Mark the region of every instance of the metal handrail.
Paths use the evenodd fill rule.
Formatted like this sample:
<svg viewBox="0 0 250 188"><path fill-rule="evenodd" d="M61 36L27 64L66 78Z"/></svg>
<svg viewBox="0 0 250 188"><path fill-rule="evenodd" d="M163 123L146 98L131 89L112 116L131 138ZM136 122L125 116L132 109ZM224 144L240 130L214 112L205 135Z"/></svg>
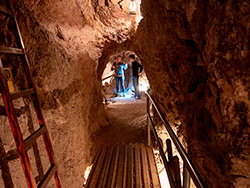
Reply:
<svg viewBox="0 0 250 188"><path fill-rule="evenodd" d="M175 183L172 175L171 172L169 165L169 163L166 158L164 151L159 138L157 134L157 132L154 125L152 118L148 112L147 114L151 124L152 129L158 145L159 146L159 150L160 154L162 157L163 163L167 173L169 181L170 187L175 187Z"/></svg>
<svg viewBox="0 0 250 188"><path fill-rule="evenodd" d="M101 80L103 81L111 77L116 76L113 74L111 75L106 77Z"/></svg>
<svg viewBox="0 0 250 188"><path fill-rule="evenodd" d="M145 92L147 96L150 100L152 104L160 118L164 125L171 139L175 145L187 169L197 188L203 188L205 187L202 182L203 182L201 178L191 161L182 145L172 129L170 125L166 119L162 116L160 111L148 92ZM149 111L147 111L148 115L150 118L151 119L151 117L149 113ZM161 147L161 144L158 145ZM149 121L151 122L151 120ZM153 127L153 124L152 125ZM165 157L165 154L164 155Z"/></svg>

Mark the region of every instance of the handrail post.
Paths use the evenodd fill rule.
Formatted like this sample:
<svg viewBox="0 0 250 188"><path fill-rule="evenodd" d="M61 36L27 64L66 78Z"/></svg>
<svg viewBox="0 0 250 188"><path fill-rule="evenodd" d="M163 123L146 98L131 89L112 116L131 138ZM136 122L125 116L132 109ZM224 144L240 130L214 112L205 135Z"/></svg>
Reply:
<svg viewBox="0 0 250 188"><path fill-rule="evenodd" d="M185 161L183 164L183 188L190 188L190 175L187 168L186 167Z"/></svg>
<svg viewBox="0 0 250 188"><path fill-rule="evenodd" d="M171 140L169 139L166 140L167 152L168 156L168 160L171 161L173 160L173 156L172 147Z"/></svg>
<svg viewBox="0 0 250 188"><path fill-rule="evenodd" d="M181 180L180 173L179 160L178 156L174 156L173 159L173 171L175 184L176 188L181 188Z"/></svg>
<svg viewBox="0 0 250 188"><path fill-rule="evenodd" d="M151 137L150 133L151 129L149 117L147 115L147 130L148 144L150 147L151 143ZM150 109L149 98L147 94L146 95L146 102L147 108L146 106L147 110L147 114L150 114Z"/></svg>

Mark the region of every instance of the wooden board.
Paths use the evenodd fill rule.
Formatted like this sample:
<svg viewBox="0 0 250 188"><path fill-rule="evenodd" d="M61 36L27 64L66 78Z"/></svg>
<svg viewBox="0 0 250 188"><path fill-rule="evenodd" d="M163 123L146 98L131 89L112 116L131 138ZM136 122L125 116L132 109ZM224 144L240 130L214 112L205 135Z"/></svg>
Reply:
<svg viewBox="0 0 250 188"><path fill-rule="evenodd" d="M15 48L9 47L0 46L0 53L14 54L19 55L23 55L24 54L24 50L19 48Z"/></svg>
<svg viewBox="0 0 250 188"><path fill-rule="evenodd" d="M98 155L94 163L89 177L87 183L86 188L93 188L95 187L102 188L161 188L153 152L152 148L145 145L133 144L116 144L116 145L105 147L102 150Z"/></svg>

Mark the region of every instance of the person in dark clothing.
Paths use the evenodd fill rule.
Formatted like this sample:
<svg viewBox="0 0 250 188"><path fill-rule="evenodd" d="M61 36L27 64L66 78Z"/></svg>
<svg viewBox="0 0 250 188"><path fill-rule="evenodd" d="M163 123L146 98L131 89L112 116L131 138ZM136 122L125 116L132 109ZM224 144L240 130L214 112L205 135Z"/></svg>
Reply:
<svg viewBox="0 0 250 188"><path fill-rule="evenodd" d="M128 69L127 68L127 65L122 63L122 61L120 60L122 60L121 56L119 56L116 58L116 62L112 65L111 69L112 71L115 70L115 74L116 88L116 92L117 92L116 94L118 95L120 91L119 89L119 85L120 85L121 91L124 95L125 90L124 83L124 70Z"/></svg>
<svg viewBox="0 0 250 188"><path fill-rule="evenodd" d="M135 59L135 55L133 54L132 53L129 57L130 59L131 64L132 62L132 71L133 83L135 91L135 95L133 96L137 99L140 99L141 95L140 96L139 85L139 77L143 70L143 66L136 61Z"/></svg>

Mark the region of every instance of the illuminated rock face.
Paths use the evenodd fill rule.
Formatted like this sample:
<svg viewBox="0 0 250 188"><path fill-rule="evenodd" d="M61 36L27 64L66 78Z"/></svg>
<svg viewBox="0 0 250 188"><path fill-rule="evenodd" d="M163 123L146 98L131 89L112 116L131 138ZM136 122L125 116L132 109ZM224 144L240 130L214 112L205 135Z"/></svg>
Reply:
<svg viewBox="0 0 250 188"><path fill-rule="evenodd" d="M111 40L115 42L121 42L126 40L135 30L134 18L129 15L129 4L122 3L123 11L116 1L109 1L64 0L34 1L24 0L15 2L15 8L29 59L31 71L35 84L37 88L40 101L51 137L59 170L59 175L63 187L82 187L84 180L84 170L90 164L98 149L94 145L97 136L96 133L102 127L108 124L102 104L101 89L101 84L97 79L97 72L98 58L101 56L103 45ZM20 162L17 158L10 165L14 187L26 187L25 178L18 175L23 174ZM1 117L1 125L4 121L4 125L1 129L0 134L1 140L5 145L6 152L15 147L7 119ZM11 33L5 32L9 29L13 30L13 26L4 27L8 21L6 17L1 16L1 27L0 32L6 37L0 39L1 45L13 45L15 36ZM23 132L26 137L30 134L27 128L27 115L23 114L21 125L24 129ZM41 153L43 162L48 157L44 149ZM36 166L32 156L31 162L35 172ZM19 108L24 107L24 102L20 101ZM15 87L21 87L22 83L17 83ZM1 179L0 188L3 183ZM5 43L7 38L8 44Z"/></svg>
<svg viewBox="0 0 250 188"><path fill-rule="evenodd" d="M250 87L249 82L250 76L250 65L249 61L250 55L249 47L250 27L250 5L248 0L236 1L181 1L143 0L142 5L142 11L144 19L140 23L135 40L135 51L140 57L143 63L154 94L155 99L172 124L177 126L187 142L189 154L208 187L249 187L250 171L250 144L249 140L250 130L249 124L250 120L250 97Z"/></svg>

